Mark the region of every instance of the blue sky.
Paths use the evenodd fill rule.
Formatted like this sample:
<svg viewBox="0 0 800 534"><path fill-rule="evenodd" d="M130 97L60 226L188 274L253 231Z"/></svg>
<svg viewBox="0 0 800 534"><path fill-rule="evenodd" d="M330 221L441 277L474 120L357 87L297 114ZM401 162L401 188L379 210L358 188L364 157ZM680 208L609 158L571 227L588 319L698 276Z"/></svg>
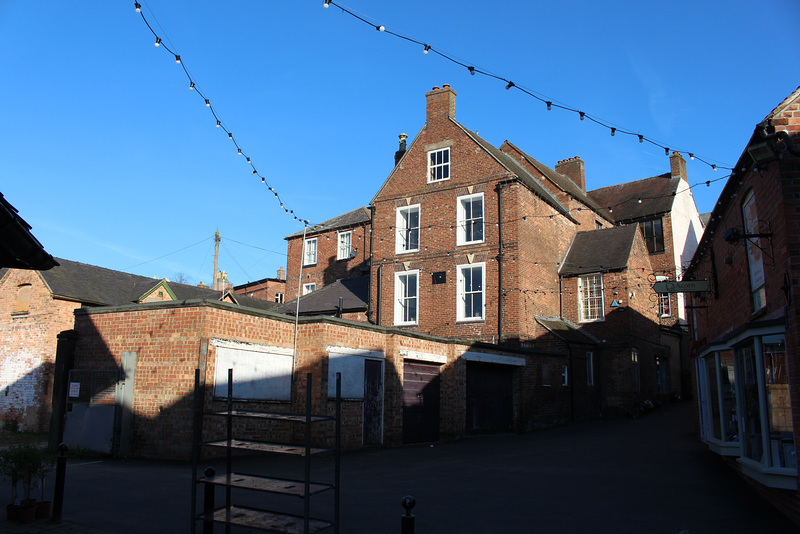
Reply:
<svg viewBox="0 0 800 534"><path fill-rule="evenodd" d="M0 191L19 211L48 252L58 257L149 276L175 278L180 272L193 283L211 281L214 231L221 233L220 265L235 285L271 276L286 263L286 236L303 228L285 212L224 133L171 54L153 45L155 39L130 2L0 0ZM670 169L663 148L618 134L557 107L548 112L542 102L489 76L477 75L411 42L377 30L334 7L323 9L321 0L215 2L150 0L141 3L144 15L167 46L175 52L236 142L289 209L313 224L368 204L391 170L400 132L413 138L425 122L425 91L448 82L457 93L457 120L498 147L507 139L552 168L559 159L580 155L585 160L588 189L662 174ZM583 111L609 125L642 134L665 147L693 153L721 167L735 164L756 124L800 84L800 4L796 0L643 2L564 0L560 2L509 1L469 3L446 0L390 2L348 0L340 5L395 33L423 43L463 63L508 80L546 100ZM686 163L698 210L710 212L724 184L725 173L695 160Z"/></svg>

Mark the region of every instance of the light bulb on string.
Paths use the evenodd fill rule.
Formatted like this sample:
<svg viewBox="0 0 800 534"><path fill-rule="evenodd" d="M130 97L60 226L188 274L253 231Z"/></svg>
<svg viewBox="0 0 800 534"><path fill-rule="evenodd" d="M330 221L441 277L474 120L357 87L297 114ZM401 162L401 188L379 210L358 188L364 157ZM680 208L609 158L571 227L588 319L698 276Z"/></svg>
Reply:
<svg viewBox="0 0 800 534"><path fill-rule="evenodd" d="M467 67L469 71L471 76L474 76L475 74L475 68L473 66L469 66Z"/></svg>
<svg viewBox="0 0 800 534"><path fill-rule="evenodd" d="M195 86L195 84L196 83L192 82L190 84L190 90L194 90Z"/></svg>
<svg viewBox="0 0 800 534"><path fill-rule="evenodd" d="M221 121L219 120L217 120L216 124L216 128L220 128L221 126Z"/></svg>
<svg viewBox="0 0 800 534"><path fill-rule="evenodd" d="M512 87L516 87L515 86L514 82L510 81L509 81L506 87L506 90L510 90Z"/></svg>
<svg viewBox="0 0 800 534"><path fill-rule="evenodd" d="M641 143L643 143L644 137L643 135L638 135L639 141Z"/></svg>
<svg viewBox="0 0 800 534"><path fill-rule="evenodd" d="M612 127L610 131L612 137L615 136L616 128L614 128Z"/></svg>
<svg viewBox="0 0 800 534"><path fill-rule="evenodd" d="M375 26L376 30L380 32L384 32L385 31L385 27L382 25L377 25L379 26Z"/></svg>
<svg viewBox="0 0 800 534"><path fill-rule="evenodd" d="M330 4L330 0L325 0L323 5L324 9L328 9Z"/></svg>
<svg viewBox="0 0 800 534"><path fill-rule="evenodd" d="M154 44L155 47L159 47L161 43L161 38L157 36L156 41Z"/></svg>
<svg viewBox="0 0 800 534"><path fill-rule="evenodd" d="M205 103L206 107L211 107L209 99L205 99Z"/></svg>
<svg viewBox="0 0 800 534"><path fill-rule="evenodd" d="M137 2L135 2L135 12L137 13L141 13L141 5Z"/></svg>
<svg viewBox="0 0 800 534"><path fill-rule="evenodd" d="M713 171L715 171L716 173L717 168L718 167L714 164L711 165Z"/></svg>
<svg viewBox="0 0 800 534"><path fill-rule="evenodd" d="M690 160L694 160L695 158L694 154L693 153L689 153Z"/></svg>
<svg viewBox="0 0 800 534"><path fill-rule="evenodd" d="M427 55L431 47L430 45L426 44L424 44L424 48L423 53L425 55Z"/></svg>
<svg viewBox="0 0 800 534"><path fill-rule="evenodd" d="M548 111L550 111L552 107L552 102L550 101L546 101L546 107Z"/></svg>

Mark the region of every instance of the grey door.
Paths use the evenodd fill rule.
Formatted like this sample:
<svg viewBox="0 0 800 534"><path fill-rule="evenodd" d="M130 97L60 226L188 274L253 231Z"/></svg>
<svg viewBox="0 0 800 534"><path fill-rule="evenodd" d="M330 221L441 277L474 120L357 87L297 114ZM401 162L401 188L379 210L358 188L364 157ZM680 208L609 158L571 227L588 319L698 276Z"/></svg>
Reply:
<svg viewBox="0 0 800 534"><path fill-rule="evenodd" d="M380 445L382 441L383 389L383 365L381 361L366 359L364 363L364 388L363 411L363 445Z"/></svg>

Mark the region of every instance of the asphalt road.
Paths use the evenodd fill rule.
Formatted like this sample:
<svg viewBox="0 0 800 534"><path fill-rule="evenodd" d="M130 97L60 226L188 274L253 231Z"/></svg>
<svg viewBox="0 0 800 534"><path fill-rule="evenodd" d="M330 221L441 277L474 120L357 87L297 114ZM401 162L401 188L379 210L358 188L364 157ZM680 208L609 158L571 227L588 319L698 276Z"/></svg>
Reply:
<svg viewBox="0 0 800 534"><path fill-rule="evenodd" d="M791 533L800 531L755 494L745 482L724 465L721 459L695 440L690 402L664 406L638 419L580 422L567 426L528 433L469 438L453 443L411 446L348 453L342 456L341 534L399 534L402 513L401 498L413 495L416 533L543 533L634 534ZM77 461L69 462L62 524L54 524L45 520L25 526L0 520L1 533L105 534L190 532L191 469L188 463L131 460ZM242 459L242 471L295 475L301 465L275 457ZM314 497L312 511L324 516L333 504L331 493ZM300 499L284 498L267 506L300 510ZM324 459L315 472L325 479L331 475L332 462ZM244 504L262 505L263 494L247 493ZM8 484L0 484L0 499L8 500Z"/></svg>

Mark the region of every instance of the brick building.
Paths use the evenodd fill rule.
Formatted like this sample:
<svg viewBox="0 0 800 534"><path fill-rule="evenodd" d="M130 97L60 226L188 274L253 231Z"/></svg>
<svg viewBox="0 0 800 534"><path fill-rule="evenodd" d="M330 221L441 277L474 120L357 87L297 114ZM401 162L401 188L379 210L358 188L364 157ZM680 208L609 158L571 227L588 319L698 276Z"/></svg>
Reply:
<svg viewBox="0 0 800 534"><path fill-rule="evenodd" d="M239 285L232 288L234 294L245 295L250 297L274 302L279 304L285 302L286 298L286 271L282 267L278 269L276 277L272 278L264 278L260 280Z"/></svg>
<svg viewBox="0 0 800 534"><path fill-rule="evenodd" d="M577 157L562 160L552 170L507 140L498 149L455 120L456 93L447 85L426 93L426 124L409 146L402 133L394 167L367 209L359 209L367 253L358 265L361 272L370 272L368 321L413 332L529 350L551 349L561 354L571 354L571 346L562 340L553 347L554 333L536 318L555 319L582 336L580 345L600 361L624 358L625 378L610 365L597 366L596 387L603 382L609 391L628 390L603 404L603 410L628 412L642 400L681 395L688 364L684 323L676 296L654 294L649 287L659 279L677 280L699 239L701 224L686 179L685 160L676 152L670 158L670 174L587 192L584 161ZM580 257L593 249L594 232L622 225L640 229L640 244L633 231L601 233L624 262L613 266L626 285L635 279L637 287L618 291L607 264L592 262L604 289L600 292L603 302L599 315L588 320L579 315L581 273L562 271L566 256ZM325 274L332 261L314 262L305 258L302 279L319 289L342 276ZM302 234L289 235L288 279L297 279ZM634 316L645 319L647 327L638 330L641 363L633 363L631 327ZM303 306L307 312L329 313L336 305L326 294ZM327 236L306 238L306 253L335 240L330 220L319 227L332 229ZM630 310L627 321L605 321L618 310ZM643 379L636 383L630 376L636 366ZM632 308L626 300L630 293L638 293ZM498 374L518 374L513 369L499 368ZM582 232L593 232L589 239L574 239ZM595 323L602 323L603 336L591 335L600 328ZM323 257L334 258L333 246Z"/></svg>
<svg viewBox="0 0 800 534"><path fill-rule="evenodd" d="M53 391L54 370L59 335L74 328L74 312L79 308L164 301L178 301L193 298L218 298L244 306L262 309L273 307L274 303L245 296L140 276L58 258L57 265L47 270L31 270L15 268L0 270L0 392L0 418L14 420L23 430L44 431L49 428Z"/></svg>
<svg viewBox="0 0 800 534"><path fill-rule="evenodd" d="M800 88L796 89L756 127L721 194L693 259L684 276L688 279L709 281L709 292L692 293L690 329L698 424L702 440L741 474L769 501L800 524L800 495L798 491L798 431L800 427L800 361L798 357L800 342L797 291L800 276L797 215L800 208Z"/></svg>

